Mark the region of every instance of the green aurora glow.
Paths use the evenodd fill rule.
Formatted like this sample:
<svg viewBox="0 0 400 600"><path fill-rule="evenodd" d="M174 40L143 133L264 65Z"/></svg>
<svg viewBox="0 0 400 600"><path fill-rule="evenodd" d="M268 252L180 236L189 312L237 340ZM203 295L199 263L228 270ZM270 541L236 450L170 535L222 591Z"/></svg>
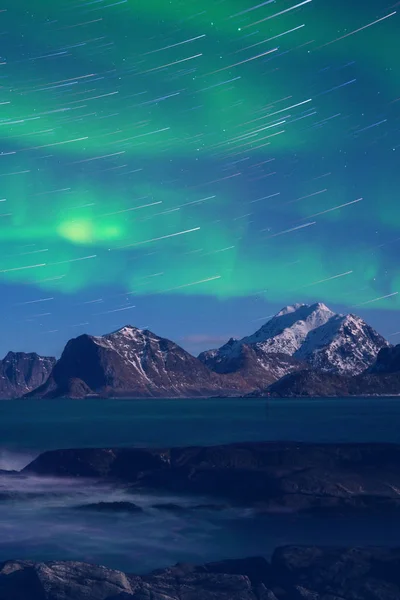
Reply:
<svg viewBox="0 0 400 600"><path fill-rule="evenodd" d="M2 139L1 175L0 264L3 285L19 282L40 290L76 293L101 285L117 286L136 294L205 294L222 298L262 294L271 301L287 302L299 295L352 305L400 291L396 247L383 245L397 236L400 222L397 173L392 174L399 127L400 66L396 37L399 25L397 14L343 40L319 47L392 12L372 2L352 5L314 1L253 26L253 22L292 7L296 3L281 0L235 17L252 5L243 1L206 2L150 0L146 2L78 2L54 0L19 1L2 14L3 44L0 134ZM370 304L375 308L399 306L398 296ZM346 207L314 216L345 203ZM276 48L273 53L247 60Z"/></svg>

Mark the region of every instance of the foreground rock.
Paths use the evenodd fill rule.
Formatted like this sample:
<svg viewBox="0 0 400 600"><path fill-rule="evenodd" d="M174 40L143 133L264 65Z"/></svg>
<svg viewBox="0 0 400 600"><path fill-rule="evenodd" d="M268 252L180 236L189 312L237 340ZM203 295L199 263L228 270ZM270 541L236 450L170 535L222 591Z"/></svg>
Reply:
<svg viewBox="0 0 400 600"><path fill-rule="evenodd" d="M154 449L88 449L46 451L23 469L22 473L104 479L112 479L136 490L140 488L170 491L176 493L214 497L234 505L252 506L261 511L329 511L338 512L361 511L377 512L400 509L400 445L390 444L318 444L264 442L234 444L225 446Z"/></svg>
<svg viewBox="0 0 400 600"><path fill-rule="evenodd" d="M0 600L209 600L398 600L400 596L400 549L350 549L307 547L282 547L275 551L270 562L263 558L221 561L200 566L180 565L143 576L132 575L98 566L77 562L62 562L36 563L29 561L8 561L0 565Z"/></svg>

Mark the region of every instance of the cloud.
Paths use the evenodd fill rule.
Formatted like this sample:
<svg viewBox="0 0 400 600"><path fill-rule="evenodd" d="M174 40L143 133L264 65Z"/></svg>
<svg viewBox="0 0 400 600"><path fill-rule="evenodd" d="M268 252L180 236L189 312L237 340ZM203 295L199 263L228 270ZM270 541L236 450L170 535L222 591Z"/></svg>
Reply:
<svg viewBox="0 0 400 600"><path fill-rule="evenodd" d="M224 344L228 341L230 337L234 337L235 336L223 335L201 334L191 334L180 338L180 342L190 345L205 345L212 346Z"/></svg>

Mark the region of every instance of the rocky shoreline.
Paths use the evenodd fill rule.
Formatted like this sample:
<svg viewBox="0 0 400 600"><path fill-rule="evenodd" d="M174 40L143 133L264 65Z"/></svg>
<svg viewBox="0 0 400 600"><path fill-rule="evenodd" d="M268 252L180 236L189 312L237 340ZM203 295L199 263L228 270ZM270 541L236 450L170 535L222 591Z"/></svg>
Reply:
<svg viewBox="0 0 400 600"><path fill-rule="evenodd" d="M262 557L216 562L198 566L181 564L142 576L109 569L105 567L79 562L53 562L41 563L13 560L0 564L0 600L244 600L398 600L400 596L400 549L363 548L332 548L287 546L276 549L269 561Z"/></svg>
<svg viewBox="0 0 400 600"><path fill-rule="evenodd" d="M80 503L73 508L80 512L114 513L120 519L137 519L144 509L130 500L149 490L177 493L175 503L157 503L152 507L164 512L223 511L232 507L249 507L257 513L289 512L313 515L366 515L372 519L377 516L397 515L400 508L400 444L317 444L290 442L256 442L204 447L162 448L111 448L59 450L44 452L20 471L2 475L11 478L37 477L80 482L91 481L97 486L106 483L126 491L125 499ZM133 557L131 567L124 572L84 562L68 561L36 562L28 560L9 560L0 564L0 600L144 600L398 600L400 596L400 548L363 547L283 546L271 553L266 539L264 556L207 563L199 566L183 564L141 575ZM191 495L193 505L179 504L179 499ZM201 496L209 498L210 504L199 503Z"/></svg>
<svg viewBox="0 0 400 600"><path fill-rule="evenodd" d="M55 450L43 453L21 471L21 475L32 474L44 476L75 477L114 481L129 491L152 490L173 492L184 495L203 495L217 500L217 504L226 504L230 506L248 506L260 512L281 512L350 514L360 512L374 514L400 510L400 444L314 444L290 442L256 442L204 447L168 448L115 448Z"/></svg>

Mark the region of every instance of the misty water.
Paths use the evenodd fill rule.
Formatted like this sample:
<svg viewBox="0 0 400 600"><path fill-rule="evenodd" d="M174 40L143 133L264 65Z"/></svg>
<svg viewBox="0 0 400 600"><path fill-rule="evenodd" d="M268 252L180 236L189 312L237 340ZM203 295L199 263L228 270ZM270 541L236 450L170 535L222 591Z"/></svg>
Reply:
<svg viewBox="0 0 400 600"><path fill-rule="evenodd" d="M316 517L281 514L260 516L247 509L220 510L189 508L216 501L209 498L179 497L171 495L130 493L127 489L80 479L48 478L3 472L0 476L0 561L12 558L85 560L133 572L144 572L178 562L202 562L227 558L269 554L278 545L292 543L397 545L400 521L389 517L371 518ZM169 400L5 401L0 404L0 469L19 470L40 452L48 449L81 447L206 445L239 441L267 440L400 442L400 399L293 400L272 401L240 399L228 400ZM141 507L142 512L106 513L77 510L80 505L104 501L113 502L122 500L132 502ZM180 513L153 508L159 503L173 503L188 508Z"/></svg>

